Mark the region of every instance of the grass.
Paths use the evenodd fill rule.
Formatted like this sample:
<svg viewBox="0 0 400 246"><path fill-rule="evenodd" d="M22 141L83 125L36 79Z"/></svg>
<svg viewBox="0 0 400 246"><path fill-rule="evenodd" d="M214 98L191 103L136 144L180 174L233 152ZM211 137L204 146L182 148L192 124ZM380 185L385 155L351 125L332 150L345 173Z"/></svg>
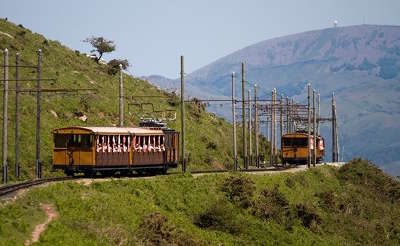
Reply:
<svg viewBox="0 0 400 246"><path fill-rule="evenodd" d="M74 51L58 42L50 40L19 25L0 19L0 31L9 35L0 34L0 54L7 47L9 51L9 65L15 64L15 53L19 51L21 64L28 65L35 65L37 61L36 51L40 48L42 52L42 78L56 78L56 81L42 81L42 88L90 88L99 90L96 94L88 93L61 95L43 93L42 97L41 132L41 148L44 176L55 176L49 173L51 163L52 139L51 131L55 128L74 125L107 126L116 125L118 121L118 75L112 76L107 73L107 66L98 64L79 51ZM187 150L186 151L189 162L189 169L224 168L232 166L232 134L231 125L226 121L204 111L204 107L194 104L187 104L185 113ZM161 117L155 113L141 112L138 107L128 106L128 103L141 103L152 102L156 110L173 109L177 111L177 119L180 119L179 106L179 101L177 96L160 90L145 81L124 73L124 91L126 96L138 95L157 96L168 96L167 100L160 98L136 98L125 102L125 125L130 126L138 125L140 116L146 116ZM34 94L24 93L20 98L20 141L22 172L23 179L33 178L35 164L35 126L36 98ZM10 91L9 96L8 161L10 173L10 180L14 179L14 170L15 156L14 152L15 110L15 93ZM19 78L36 78L36 71L29 69L21 69ZM36 81L22 83L24 89L35 88ZM262 155L268 147L266 141L262 138L260 149ZM172 128L180 130L180 121L175 121L168 124ZM77 118L82 114L89 116L87 122L83 122ZM14 78L15 73L14 69L9 68L9 79ZM10 82L10 89L15 88L14 82ZM242 151L238 147L240 156Z"/></svg>
<svg viewBox="0 0 400 246"><path fill-rule="evenodd" d="M333 167L325 166L298 173L287 173L267 176L257 175L220 174L195 177L188 175L162 176L151 179L115 180L104 182L96 182L89 185L79 184L71 181L35 188L13 202L0 205L0 245L21 245L29 237L34 225L45 219L40 207L41 202L53 204L58 211L59 216L40 237L39 245L165 245L169 244L182 245L186 244L199 245L271 245L282 244L309 245L314 244L345 245L362 245L369 244L398 245L400 241L400 211L398 193L400 189L400 183L382 172L366 161L355 160L338 169ZM390 188L381 193L376 192L376 183ZM358 174L352 178L355 173L369 176L370 182L367 186Z"/></svg>

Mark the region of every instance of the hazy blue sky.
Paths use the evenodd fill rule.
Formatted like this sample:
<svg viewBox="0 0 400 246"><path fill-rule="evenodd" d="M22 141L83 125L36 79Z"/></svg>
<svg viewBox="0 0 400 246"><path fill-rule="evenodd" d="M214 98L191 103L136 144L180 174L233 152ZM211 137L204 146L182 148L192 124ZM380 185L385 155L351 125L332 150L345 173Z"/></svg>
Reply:
<svg viewBox="0 0 400 246"><path fill-rule="evenodd" d="M244 47L266 39L316 29L330 27L336 18L341 26L364 24L379 24L400 25L400 0L394 0L291 0L268 1L246 0L203 0L199 1L177 0L116 1L94 0L90 1L68 0L64 1L46 0L0 0L0 16L18 24L22 24L35 32L40 33L51 39L55 39L72 48L89 53L90 47L81 41L90 35L100 35L115 41L118 51L104 57L107 61L112 58L127 58L133 66L129 70L136 75L159 74L174 78L179 74L179 55L185 55L185 66L187 74L219 58Z"/></svg>

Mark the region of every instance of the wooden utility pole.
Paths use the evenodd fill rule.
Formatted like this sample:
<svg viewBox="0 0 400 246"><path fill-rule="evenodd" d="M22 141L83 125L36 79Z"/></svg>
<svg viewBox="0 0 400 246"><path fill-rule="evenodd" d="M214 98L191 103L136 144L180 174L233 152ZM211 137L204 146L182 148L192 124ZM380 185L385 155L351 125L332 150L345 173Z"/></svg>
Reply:
<svg viewBox="0 0 400 246"><path fill-rule="evenodd" d="M320 116L320 93L318 93L317 96L317 134L319 137L320 133L320 126L319 122Z"/></svg>
<svg viewBox="0 0 400 246"><path fill-rule="evenodd" d="M235 96L235 81L234 83L235 74L236 73L232 72L232 113L233 131L233 152L234 170L237 171L238 169L237 151L236 134L236 116L235 103L236 105Z"/></svg>
<svg viewBox="0 0 400 246"><path fill-rule="evenodd" d="M124 96L123 91L123 77L122 64L119 64L120 73L119 82L119 126L122 127L123 125L124 120L123 99Z"/></svg>
<svg viewBox="0 0 400 246"><path fill-rule="evenodd" d="M2 140L2 154L3 176L3 182L5 185L8 181L8 174L7 153L7 138L8 116L8 51L7 47L4 51L4 80L3 101L3 119Z"/></svg>
<svg viewBox="0 0 400 246"><path fill-rule="evenodd" d="M289 104L290 106L289 101L289 99L290 98L286 97L286 112L285 110L286 116L286 131L284 132L289 133L290 129L289 131L289 115L290 109Z"/></svg>
<svg viewBox="0 0 400 246"><path fill-rule="evenodd" d="M259 130L258 113L257 94L257 84L255 84L254 87L254 103L255 107L254 112L254 126L255 144L255 163L257 168L259 168L260 167L259 162Z"/></svg>
<svg viewBox="0 0 400 246"><path fill-rule="evenodd" d="M284 108L283 100L283 96L281 93L280 102L280 137L279 142L280 140L281 151L282 149L282 143L283 129L284 125L283 127L283 117L284 119L283 112L283 106ZM281 160L283 160L282 151L281 152Z"/></svg>
<svg viewBox="0 0 400 246"><path fill-rule="evenodd" d="M317 151L316 147L317 141L317 136L316 131L317 133L316 126L316 93L314 89L313 92L313 164L314 168L316 164Z"/></svg>
<svg viewBox="0 0 400 246"><path fill-rule="evenodd" d="M15 102L15 173L16 179L20 179L20 173L19 152L19 92L20 88L19 83L19 53L16 53L16 58L15 63L16 61L15 76L16 87Z"/></svg>
<svg viewBox="0 0 400 246"><path fill-rule="evenodd" d="M294 116L295 118L295 104L294 99L291 99L291 114L290 112L291 118L290 122L291 126L291 132L295 132L296 130L295 121Z"/></svg>
<svg viewBox="0 0 400 246"><path fill-rule="evenodd" d="M41 107L40 102L41 104L41 49L39 49L37 53L38 54L37 61L37 105L36 126L36 178L39 179L42 177L41 170L40 149L40 123Z"/></svg>
<svg viewBox="0 0 400 246"><path fill-rule="evenodd" d="M182 171L185 172L186 172L185 156L185 148L184 129L185 129L184 122L185 109L184 100L184 58L185 57L181 56L181 141L182 167Z"/></svg>
<svg viewBox="0 0 400 246"><path fill-rule="evenodd" d="M270 166L274 165L273 164L274 146L273 131L274 133L274 120L273 116L274 100L274 88L271 93L271 99L272 97L271 106L271 117L270 134Z"/></svg>
<svg viewBox="0 0 400 246"><path fill-rule="evenodd" d="M310 105L311 87L310 83L308 83L308 98L307 96L308 101L308 105L307 109L308 115L308 121L307 125L308 129L308 153L307 164L308 168L310 168L311 156L311 136L310 138L311 132L311 128L310 130L311 122L311 118Z"/></svg>
<svg viewBox="0 0 400 246"><path fill-rule="evenodd" d="M276 120L277 112L277 92L276 88L274 88L273 111L273 115L274 121L273 119L274 127L273 131L274 145L274 157L273 161L275 165L277 162L277 118Z"/></svg>
<svg viewBox="0 0 400 246"><path fill-rule="evenodd" d="M338 162L338 145L337 128L336 109L336 105L334 93L332 93L332 162Z"/></svg>
<svg viewBox="0 0 400 246"><path fill-rule="evenodd" d="M248 90L248 104L249 116L248 123L249 141L249 154L248 165L252 165L252 105L251 96L251 92L252 91Z"/></svg>
<svg viewBox="0 0 400 246"><path fill-rule="evenodd" d="M243 161L245 169L248 169L247 152L247 144L246 125L246 121L245 98L246 100L245 91L245 65L243 61L241 65L242 79L242 125L243 145Z"/></svg>

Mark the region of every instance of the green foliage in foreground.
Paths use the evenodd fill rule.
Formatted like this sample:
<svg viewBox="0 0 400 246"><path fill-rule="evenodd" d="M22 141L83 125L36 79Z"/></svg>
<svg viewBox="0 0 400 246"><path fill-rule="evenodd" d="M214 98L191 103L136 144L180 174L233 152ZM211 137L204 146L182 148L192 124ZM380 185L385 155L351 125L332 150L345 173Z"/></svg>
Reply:
<svg viewBox="0 0 400 246"><path fill-rule="evenodd" d="M304 172L273 175L244 175L230 174L208 175L193 177L189 175L163 176L151 179L117 180L97 182L87 185L70 181L33 189L14 202L0 204L0 245L22 245L29 236L35 225L45 220L45 215L40 209L40 204L53 204L60 216L52 222L40 238L39 245L165 245L169 244L182 245L265 245L288 244L303 245L320 244L338 245L367 244L400 245L400 211L399 202L400 183L389 177L366 161L355 160L338 169L326 166L317 168ZM252 192L241 187L253 187ZM249 198L250 203L242 203Z"/></svg>
<svg viewBox="0 0 400 246"><path fill-rule="evenodd" d="M119 74L109 75L109 66L100 64L78 51L74 51L57 41L48 40L40 34L34 33L20 25L18 26L0 18L0 47L1 65L3 61L3 50L8 47L9 53L9 65L15 65L15 53L20 52L20 65L37 65L37 49L42 49L42 78L53 78L57 81L42 81L42 88L89 88L98 90L96 94L87 93L54 95L47 93L42 94L41 150L44 176L55 176L49 173L52 159L52 137L51 133L54 128L76 125L85 126L114 126L118 124L118 116ZM232 127L227 121L206 112L200 104L187 104L185 111L186 132L185 130L186 152L189 169L225 168L232 166ZM177 119L180 119L178 96L174 94L160 90L143 80L124 73L124 92L127 97L135 95L158 96L158 98L140 97L125 101L125 126L137 126L140 117L161 117L160 113L152 113L152 107L145 107L142 112L138 106L128 105L130 103L153 103L155 112L170 109L177 110ZM20 96L20 140L22 175L24 179L34 178L35 144L36 95L25 93ZM10 180L14 178L15 101L14 82L10 82L9 105L8 159L10 174ZM36 78L35 70L25 68L20 70L19 79ZM22 82L22 89L36 88L36 81ZM180 120L169 122L170 127L180 131ZM267 149L266 140L262 137L260 149L262 155ZM14 68L9 68L9 78L13 79L15 75ZM85 114L88 118L86 123L77 118ZM4 96L0 92L0 102ZM239 147L239 156L241 151Z"/></svg>

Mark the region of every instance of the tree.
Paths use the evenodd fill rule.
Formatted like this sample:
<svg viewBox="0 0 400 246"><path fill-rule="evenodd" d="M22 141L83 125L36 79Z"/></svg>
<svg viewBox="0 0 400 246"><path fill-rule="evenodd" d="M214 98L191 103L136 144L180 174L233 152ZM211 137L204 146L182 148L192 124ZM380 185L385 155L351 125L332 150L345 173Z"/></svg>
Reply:
<svg viewBox="0 0 400 246"><path fill-rule="evenodd" d="M104 53L109 53L115 50L116 46L114 43L114 41L104 39L104 37L97 37L91 36L93 37L88 38L83 41L84 42L90 43L93 47L94 49L90 51L93 52L97 52L98 54L95 59L98 64L99 62L102 57Z"/></svg>
<svg viewBox="0 0 400 246"><path fill-rule="evenodd" d="M107 65L108 65L108 74L113 75L117 74L120 69L119 67L120 63L122 65L122 69L126 70L130 65L127 59L113 59L109 61Z"/></svg>

